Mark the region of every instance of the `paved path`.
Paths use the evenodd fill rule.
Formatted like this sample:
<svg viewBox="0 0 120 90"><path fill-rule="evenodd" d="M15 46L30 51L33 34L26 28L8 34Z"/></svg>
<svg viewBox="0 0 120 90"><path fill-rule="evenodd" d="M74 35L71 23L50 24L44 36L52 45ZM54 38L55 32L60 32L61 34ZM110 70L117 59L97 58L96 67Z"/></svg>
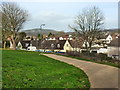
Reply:
<svg viewBox="0 0 120 90"><path fill-rule="evenodd" d="M120 69L110 66L101 64L99 64L91 62L79 60L67 57L57 55L51 54L43 54L47 56L55 59L66 63L71 64L81 69L88 75L90 83L91 83L91 88L118 88L118 69L120 72Z"/></svg>

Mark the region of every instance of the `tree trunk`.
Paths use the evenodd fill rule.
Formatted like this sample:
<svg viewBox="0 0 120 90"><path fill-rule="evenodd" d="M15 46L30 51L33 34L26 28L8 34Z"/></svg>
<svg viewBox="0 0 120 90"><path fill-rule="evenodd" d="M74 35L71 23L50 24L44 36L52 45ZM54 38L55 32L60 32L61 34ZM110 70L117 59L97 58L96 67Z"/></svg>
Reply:
<svg viewBox="0 0 120 90"><path fill-rule="evenodd" d="M4 50L6 47L6 41L4 41Z"/></svg>
<svg viewBox="0 0 120 90"><path fill-rule="evenodd" d="M13 45L11 40L10 43L10 48L13 48Z"/></svg>
<svg viewBox="0 0 120 90"><path fill-rule="evenodd" d="M10 49L16 50L16 45L13 35L11 37L12 48Z"/></svg>
<svg viewBox="0 0 120 90"><path fill-rule="evenodd" d="M13 42L13 50L16 50L16 44L14 39L12 40Z"/></svg>

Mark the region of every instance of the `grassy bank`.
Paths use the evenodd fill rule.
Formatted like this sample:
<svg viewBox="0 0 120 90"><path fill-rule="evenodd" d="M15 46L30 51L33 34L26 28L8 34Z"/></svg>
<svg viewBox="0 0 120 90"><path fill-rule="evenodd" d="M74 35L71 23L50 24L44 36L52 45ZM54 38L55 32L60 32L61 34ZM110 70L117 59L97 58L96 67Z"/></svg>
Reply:
<svg viewBox="0 0 120 90"><path fill-rule="evenodd" d="M2 72L3 78L2 76L3 82L3 88L89 88L90 86L90 84L87 75L81 70L71 65L69 65L65 63L55 60L39 54L38 52L17 51L8 50L3 50L2 62L3 68Z"/></svg>

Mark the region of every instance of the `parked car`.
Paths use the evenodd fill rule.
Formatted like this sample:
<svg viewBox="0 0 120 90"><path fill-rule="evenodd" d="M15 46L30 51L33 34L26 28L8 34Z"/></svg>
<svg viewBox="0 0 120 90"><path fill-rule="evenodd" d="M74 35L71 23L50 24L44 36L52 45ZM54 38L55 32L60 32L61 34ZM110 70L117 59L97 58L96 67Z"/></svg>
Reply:
<svg viewBox="0 0 120 90"><path fill-rule="evenodd" d="M53 53L53 51L44 51L47 53Z"/></svg>
<svg viewBox="0 0 120 90"><path fill-rule="evenodd" d="M42 50L37 49L37 50L34 51L38 52L44 52L44 50Z"/></svg>
<svg viewBox="0 0 120 90"><path fill-rule="evenodd" d="M57 51L59 52L55 52L61 54L65 54L65 52L63 52Z"/></svg>
<svg viewBox="0 0 120 90"><path fill-rule="evenodd" d="M30 46L26 49L29 51L36 51L36 47L34 46Z"/></svg>

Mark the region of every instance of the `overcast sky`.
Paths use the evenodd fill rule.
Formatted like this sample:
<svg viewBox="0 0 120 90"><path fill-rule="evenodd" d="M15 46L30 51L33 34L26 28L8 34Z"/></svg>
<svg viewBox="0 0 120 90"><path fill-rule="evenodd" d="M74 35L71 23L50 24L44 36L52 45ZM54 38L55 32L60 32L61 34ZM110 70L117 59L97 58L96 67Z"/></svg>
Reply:
<svg viewBox="0 0 120 90"><path fill-rule="evenodd" d="M88 7L95 6L99 7L104 14L105 18L105 23L104 27L108 29L113 29L118 27L118 3L116 2L17 2L22 8L27 10L28 11L30 15L29 16L29 21L25 24L23 29L25 30L30 29L37 28L41 27L39 26L44 23L46 25L43 28L58 30L69 31L71 31L69 27L68 26L69 24L72 25L74 21L75 16L79 14L84 8Z"/></svg>

